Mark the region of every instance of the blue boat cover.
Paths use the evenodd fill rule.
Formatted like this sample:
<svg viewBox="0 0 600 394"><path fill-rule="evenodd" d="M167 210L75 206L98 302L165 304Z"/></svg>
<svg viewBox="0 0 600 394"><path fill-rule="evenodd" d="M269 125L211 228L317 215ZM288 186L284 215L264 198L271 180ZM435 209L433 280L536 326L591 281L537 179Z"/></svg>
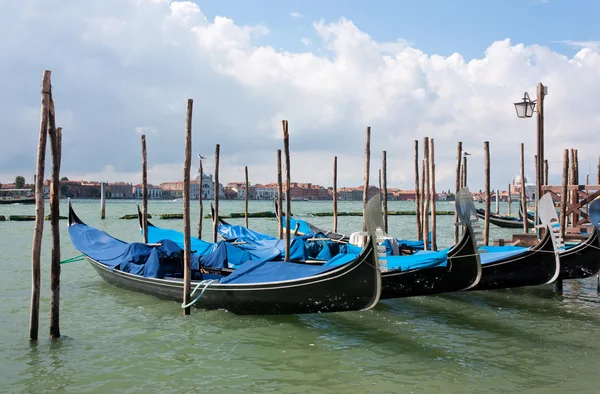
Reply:
<svg viewBox="0 0 600 394"><path fill-rule="evenodd" d="M240 225L223 224L223 225L218 226L217 232L225 239L228 240L234 240L242 239L245 241L252 240L256 241L273 240L278 240L278 238L265 234L257 232Z"/></svg>
<svg viewBox="0 0 600 394"><path fill-rule="evenodd" d="M228 276L220 280L221 284L240 284L263 283L275 282L298 279L314 276L334 268L330 266L314 266L305 264L265 261L256 260L247 262L241 266Z"/></svg>
<svg viewBox="0 0 600 394"><path fill-rule="evenodd" d="M508 249L504 251L490 252L484 253L480 253L480 261L482 265L493 263L509 257L513 257L518 256L525 253L529 251L529 248L522 248L520 249ZM501 248L506 248L504 247L498 247Z"/></svg>
<svg viewBox="0 0 600 394"><path fill-rule="evenodd" d="M415 269L422 269L436 267L443 267L447 266L448 252L450 248L438 251L421 251L411 255L395 256L386 256L388 270L401 270L403 271ZM335 266L344 264L357 258L358 254L343 254L336 256L326 263L325 266Z"/></svg>
<svg viewBox="0 0 600 394"><path fill-rule="evenodd" d="M148 243L157 243L162 240L168 239L176 243L180 248L184 249L184 240L183 233L173 230L161 228L153 226L148 226ZM208 242L203 241L195 237L191 237L191 250L200 255L205 255L212 252L213 244Z"/></svg>
<svg viewBox="0 0 600 394"><path fill-rule="evenodd" d="M116 268L122 271L148 277L163 277L167 268L163 263L164 258L181 258L183 250L170 240L160 240L160 246L154 247L141 243L127 243L113 237L102 231L83 224L69 225L69 234L74 247L81 252L104 265L112 271Z"/></svg>

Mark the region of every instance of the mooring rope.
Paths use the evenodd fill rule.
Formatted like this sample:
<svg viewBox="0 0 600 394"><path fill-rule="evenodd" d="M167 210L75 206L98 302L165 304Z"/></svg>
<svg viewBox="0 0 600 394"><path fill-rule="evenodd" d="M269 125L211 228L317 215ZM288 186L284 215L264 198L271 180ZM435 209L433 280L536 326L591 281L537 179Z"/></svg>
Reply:
<svg viewBox="0 0 600 394"><path fill-rule="evenodd" d="M193 305L200 299L207 287L215 281L216 280L213 279L209 280L203 280L198 283L190 295L191 298L202 284L204 287L198 296L192 301L188 304L187 305L183 303L182 303L181 307L184 309L189 307Z"/></svg>
<svg viewBox="0 0 600 394"><path fill-rule="evenodd" d="M85 254L80 254L80 255L63 260L60 261L60 264L65 264L79 261L84 260Z"/></svg>

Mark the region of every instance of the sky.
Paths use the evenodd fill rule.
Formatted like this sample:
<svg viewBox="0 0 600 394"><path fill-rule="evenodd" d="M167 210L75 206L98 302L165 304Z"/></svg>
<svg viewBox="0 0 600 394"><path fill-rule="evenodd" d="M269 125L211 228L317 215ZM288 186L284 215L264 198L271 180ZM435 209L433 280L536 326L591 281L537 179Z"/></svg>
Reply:
<svg viewBox="0 0 600 394"><path fill-rule="evenodd" d="M533 99L538 81L548 86L545 108L545 153L550 165L550 184L560 184L563 148L578 148L582 183L589 169L594 184L600 145L597 141L600 113L597 109L600 86L600 33L593 18L600 14L600 2L579 0L423 1L206 0L202 1L136 0L24 0L0 2L0 182L8 183L21 174L30 182L34 175L39 127L41 73L51 69L57 124L63 127L62 175L74 179L141 182L141 133L147 136L150 183L183 179L185 109L187 98L193 98L193 158L202 153L206 172L213 172L215 144L220 144L220 178L225 182L243 180L244 166L248 166L251 184L276 180L276 149L283 149L281 119L289 120L292 181L331 185L333 157L338 156L338 185L357 186L363 183L365 128L371 126L371 176L374 181L385 149L387 154L389 188L412 189L414 185L414 141L427 136L435 140L437 190L454 188L456 145L460 140L469 154L469 186L474 190L483 188L483 143L489 140L491 160L491 187L504 189L519 170L519 143L525 143L526 173L533 179L536 136L536 119L517 119L513 105L527 90Z"/></svg>

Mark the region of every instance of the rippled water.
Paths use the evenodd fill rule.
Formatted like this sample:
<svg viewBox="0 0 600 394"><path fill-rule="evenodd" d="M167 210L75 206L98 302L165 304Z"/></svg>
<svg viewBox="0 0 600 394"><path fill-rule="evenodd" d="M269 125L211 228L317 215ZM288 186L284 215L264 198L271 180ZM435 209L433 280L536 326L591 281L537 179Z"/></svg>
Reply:
<svg viewBox="0 0 600 394"><path fill-rule="evenodd" d="M371 311L330 314L269 317L237 316L227 312L192 310L192 316L183 318L179 304L115 288L103 282L85 261L63 265L61 293L61 340L53 343L47 339L49 297L49 225L45 230L43 261L40 338L38 345L28 344L30 284L30 256L33 222L0 222L0 262L4 268L0 281L0 392L301 392L515 392L599 392L600 342L600 317L596 278L566 282L563 296L555 295L551 286L486 292L462 293L384 301ZM118 220L124 213L135 213L135 201L108 201L106 221L99 220L99 201L74 201L74 206L83 220L127 241L141 240L136 220ZM394 216L390 218L390 233L402 238L414 239L414 217ZM330 210L330 202L294 202L293 211L296 215ZM452 243L451 216L438 216L440 246L447 246ZM181 212L181 204L151 201L149 210L152 214ZM72 248L66 229L66 221L61 221L62 259L80 254ZM274 234L276 223L268 219L251 219L250 227ZM340 217L340 230L350 232L360 227L360 217ZM33 213L32 206L0 206L0 215ZM221 212L242 212L244 202L221 202ZM156 225L182 230L182 220L152 220ZM360 211L360 202L340 202L340 211ZM270 202L250 202L251 211L272 210ZM330 229L331 217L309 218L314 223ZM390 210L413 209L410 203L390 202ZM492 226L492 238L505 237L511 233ZM204 239L211 239L211 222L204 220ZM451 203L440 203L438 210L452 209Z"/></svg>

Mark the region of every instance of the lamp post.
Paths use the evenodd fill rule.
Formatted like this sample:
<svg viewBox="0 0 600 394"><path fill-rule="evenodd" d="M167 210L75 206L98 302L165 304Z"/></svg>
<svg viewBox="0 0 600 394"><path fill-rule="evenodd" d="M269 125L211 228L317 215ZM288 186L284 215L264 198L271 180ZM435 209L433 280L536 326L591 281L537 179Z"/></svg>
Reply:
<svg viewBox="0 0 600 394"><path fill-rule="evenodd" d="M532 117L534 112L537 112L537 151L536 174L536 185L535 206L536 210L535 214L536 226L538 223L538 203L541 196L544 177L544 97L548 94L547 87L540 82L537 86L537 99L534 101L530 100L528 93L525 91L522 101L514 103L515 108L518 118L528 118Z"/></svg>

